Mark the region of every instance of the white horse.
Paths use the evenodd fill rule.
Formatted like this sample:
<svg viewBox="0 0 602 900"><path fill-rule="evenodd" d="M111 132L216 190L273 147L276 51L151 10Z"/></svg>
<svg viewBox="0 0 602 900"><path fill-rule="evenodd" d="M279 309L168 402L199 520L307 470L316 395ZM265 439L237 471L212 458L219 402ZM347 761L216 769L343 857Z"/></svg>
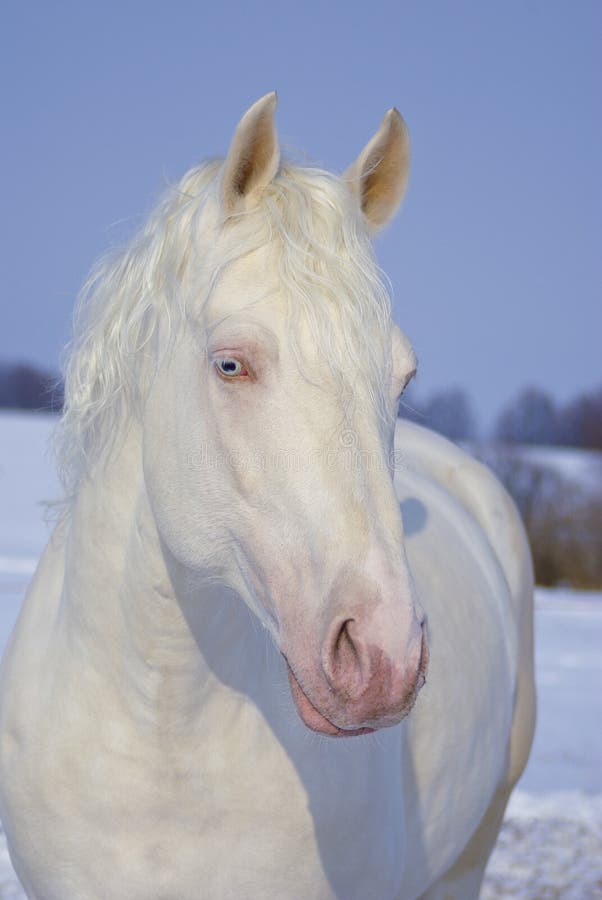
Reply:
<svg viewBox="0 0 602 900"><path fill-rule="evenodd" d="M267 900L391 900L395 898L476 897L510 792L526 762L533 731L532 580L528 550L513 505L491 474L449 442L413 424L394 422L399 394L416 369L412 347L396 326L370 248L369 235L397 210L407 180L409 148L405 124L394 109L343 179L315 169L280 163L272 93L258 101L240 121L225 163L205 163L186 174L125 253L101 265L87 288L68 369L62 462L69 490L66 507L38 567L1 666L0 811L14 865L29 898L40 900Z"/></svg>

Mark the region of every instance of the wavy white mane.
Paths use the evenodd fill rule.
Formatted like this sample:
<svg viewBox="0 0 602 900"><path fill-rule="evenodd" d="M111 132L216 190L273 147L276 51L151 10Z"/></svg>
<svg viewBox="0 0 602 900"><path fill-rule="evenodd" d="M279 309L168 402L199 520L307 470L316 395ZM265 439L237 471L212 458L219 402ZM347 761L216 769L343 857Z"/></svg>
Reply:
<svg viewBox="0 0 602 900"><path fill-rule="evenodd" d="M56 443L59 470L67 498L75 496L83 474L119 439L127 422L142 411L149 379L188 318L201 310L224 266L262 245L273 243L287 309L291 340L300 360L297 325L302 318L351 402L354 386L341 376L343 369L367 372L375 407L383 423L390 422L391 408L387 398L390 360L390 298L374 259L366 224L348 188L341 179L317 168L284 165L265 191L259 206L251 212L224 219L216 232L206 226L208 204L217 204L221 179L222 161L210 161L190 170L160 201L145 225L124 250L100 261L80 293L74 320L74 333L65 367L65 403Z"/></svg>

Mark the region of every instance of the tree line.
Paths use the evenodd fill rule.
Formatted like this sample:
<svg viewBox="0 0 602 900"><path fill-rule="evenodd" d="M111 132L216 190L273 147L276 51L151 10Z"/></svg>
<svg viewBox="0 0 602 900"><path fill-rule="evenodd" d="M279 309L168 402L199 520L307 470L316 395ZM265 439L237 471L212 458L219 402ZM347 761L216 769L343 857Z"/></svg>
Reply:
<svg viewBox="0 0 602 900"><path fill-rule="evenodd" d="M567 403L559 403L547 392L539 388L529 387L521 391L500 413L489 438L503 444L557 445L602 450L602 385L594 389L580 394ZM462 389L451 388L434 393L424 400L417 399L413 392L403 396L400 404L399 415L435 430L456 441L476 442L480 437L470 399Z"/></svg>
<svg viewBox="0 0 602 900"><path fill-rule="evenodd" d="M500 412L490 437L497 442L511 444L560 445L602 450L602 386L580 394L564 405L557 403L550 394L539 388L527 387ZM399 415L435 430L455 441L476 442L480 437L476 418L469 396L460 388L451 388L437 391L425 399L419 399L411 387L400 402ZM0 408L61 412L64 393L62 380L56 373L22 362L13 364L0 364Z"/></svg>
<svg viewBox="0 0 602 900"><path fill-rule="evenodd" d="M28 363L0 364L0 408L5 408L51 412L60 412L63 402L63 386L61 378L55 373L40 369Z"/></svg>
<svg viewBox="0 0 602 900"><path fill-rule="evenodd" d="M598 462L599 488L595 476L587 487L574 481L561 470L525 455L524 445L555 445L602 450L602 387L580 394L565 404L557 404L548 393L536 388L526 388L499 414L489 439L480 440L473 410L467 394L458 388L436 392L425 400L418 400L412 388L404 394L398 411L401 416L438 431L453 440L468 443L474 453L494 470L514 499L523 519L530 541L537 582L546 585L564 583L583 588L602 588L602 462ZM56 374L25 363L0 365L0 408L60 412L63 401L63 383Z"/></svg>
<svg viewBox="0 0 602 900"><path fill-rule="evenodd" d="M537 584L549 586L561 584L588 589L602 589L602 456L593 455L588 464L589 476L585 483L562 465L562 455L554 451L548 461L530 457L528 445L546 445L602 450L602 387L582 393L565 404L558 403L546 392L536 388L526 388L501 411L488 438L479 440L475 417L468 397L462 390L452 389L435 393L424 401L416 400L413 393L403 397L400 406L400 415L436 430L454 440L468 444L474 454L494 470L513 498L521 515L529 540Z"/></svg>

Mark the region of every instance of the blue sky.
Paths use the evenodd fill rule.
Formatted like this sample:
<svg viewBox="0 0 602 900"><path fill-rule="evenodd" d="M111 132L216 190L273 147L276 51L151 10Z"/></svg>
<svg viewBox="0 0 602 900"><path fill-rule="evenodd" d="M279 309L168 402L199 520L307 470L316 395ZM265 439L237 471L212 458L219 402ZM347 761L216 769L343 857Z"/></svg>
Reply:
<svg viewBox="0 0 602 900"><path fill-rule="evenodd" d="M6 2L0 8L3 204L1 224L0 360L27 359L54 368L69 333L73 300L94 259L138 227L164 185L203 157L224 154L239 116L257 97L274 88L279 92L278 122L282 140L328 168L342 172L373 133L387 107L397 105L409 124L413 146L412 177L402 213L377 242L377 252L395 287L395 318L413 340L420 360L419 393L456 385L469 391L482 422L488 423L524 384L546 386L559 402L602 381L602 197L600 170L602 163L602 4L596 0L507 0L503 2L423 0L372 3L202 2Z"/></svg>

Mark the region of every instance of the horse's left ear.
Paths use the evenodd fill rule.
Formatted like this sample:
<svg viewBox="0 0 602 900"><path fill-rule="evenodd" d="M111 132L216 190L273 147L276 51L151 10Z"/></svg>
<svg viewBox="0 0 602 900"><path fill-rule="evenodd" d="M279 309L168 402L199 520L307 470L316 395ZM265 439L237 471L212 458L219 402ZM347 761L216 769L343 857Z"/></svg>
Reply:
<svg viewBox="0 0 602 900"><path fill-rule="evenodd" d="M224 166L222 185L222 198L224 209L228 215L248 210L257 205L264 189L273 179L278 169L280 157L278 140L274 120L274 114L277 102L276 92L272 92L262 97L249 108L240 121L235 132Z"/></svg>
<svg viewBox="0 0 602 900"><path fill-rule="evenodd" d="M403 198L408 180L410 156L410 143L408 130L402 117L396 109L392 108L385 115L378 131L345 173L343 177L356 197L369 224L375 230L385 225L397 210Z"/></svg>

